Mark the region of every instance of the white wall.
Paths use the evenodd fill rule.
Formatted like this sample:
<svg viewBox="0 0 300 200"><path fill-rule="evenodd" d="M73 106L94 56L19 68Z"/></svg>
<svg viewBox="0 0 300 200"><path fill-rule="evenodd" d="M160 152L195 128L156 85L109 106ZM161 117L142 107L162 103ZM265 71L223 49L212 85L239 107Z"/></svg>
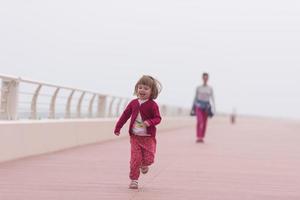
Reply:
<svg viewBox="0 0 300 200"><path fill-rule="evenodd" d="M52 120L30 121L4 121L0 122L0 162L46 153L52 152L78 146L120 138L113 135L113 131L116 119L83 119L77 120ZM177 118L164 118L162 123L158 127L159 132L189 126L193 126L195 122L195 119L190 117L179 117ZM124 137L128 136L128 124L126 124L122 130L120 137Z"/></svg>

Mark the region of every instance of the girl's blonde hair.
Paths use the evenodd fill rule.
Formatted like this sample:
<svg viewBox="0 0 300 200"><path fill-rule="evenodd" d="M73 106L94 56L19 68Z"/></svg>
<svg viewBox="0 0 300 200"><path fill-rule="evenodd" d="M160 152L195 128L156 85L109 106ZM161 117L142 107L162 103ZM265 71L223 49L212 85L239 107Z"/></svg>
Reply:
<svg viewBox="0 0 300 200"><path fill-rule="evenodd" d="M152 99L156 99L161 91L162 90L162 86L160 82L151 76L147 75L143 75L138 81L135 86L134 95L137 95L138 87L138 85L145 85L151 88L151 93L150 98Z"/></svg>

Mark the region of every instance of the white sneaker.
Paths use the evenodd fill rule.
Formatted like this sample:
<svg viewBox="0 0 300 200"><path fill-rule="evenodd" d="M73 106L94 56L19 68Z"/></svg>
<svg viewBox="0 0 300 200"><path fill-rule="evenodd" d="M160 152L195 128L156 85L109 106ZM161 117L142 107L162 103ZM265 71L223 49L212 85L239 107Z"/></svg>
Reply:
<svg viewBox="0 0 300 200"><path fill-rule="evenodd" d="M138 181L136 180L131 180L131 183L129 185L129 189L138 189Z"/></svg>

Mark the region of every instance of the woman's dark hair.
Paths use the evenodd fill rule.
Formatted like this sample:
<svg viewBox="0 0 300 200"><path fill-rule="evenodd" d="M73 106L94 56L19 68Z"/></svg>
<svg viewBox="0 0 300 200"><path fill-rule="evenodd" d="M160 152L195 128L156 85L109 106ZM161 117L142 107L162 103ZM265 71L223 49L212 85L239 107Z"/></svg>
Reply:
<svg viewBox="0 0 300 200"><path fill-rule="evenodd" d="M208 76L210 75L206 72L205 71L202 75L202 77L207 76Z"/></svg>

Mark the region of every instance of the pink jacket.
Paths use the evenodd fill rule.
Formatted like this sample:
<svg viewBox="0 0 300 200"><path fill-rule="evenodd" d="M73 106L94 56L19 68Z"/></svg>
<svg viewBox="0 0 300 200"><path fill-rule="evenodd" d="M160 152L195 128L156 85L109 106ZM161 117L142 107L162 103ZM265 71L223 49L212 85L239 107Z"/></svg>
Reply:
<svg viewBox="0 0 300 200"><path fill-rule="evenodd" d="M161 118L158 105L157 105L155 101L151 100L151 99L145 102L140 105L138 101L138 99L133 99L128 105L124 111L116 124L114 132L120 132L121 129L130 117L131 117L129 128L129 134L132 135L132 128L135 121L137 117L139 112L143 121L147 121L150 125L147 129L147 133L154 137L155 137L156 133L156 128L155 126L161 122Z"/></svg>

